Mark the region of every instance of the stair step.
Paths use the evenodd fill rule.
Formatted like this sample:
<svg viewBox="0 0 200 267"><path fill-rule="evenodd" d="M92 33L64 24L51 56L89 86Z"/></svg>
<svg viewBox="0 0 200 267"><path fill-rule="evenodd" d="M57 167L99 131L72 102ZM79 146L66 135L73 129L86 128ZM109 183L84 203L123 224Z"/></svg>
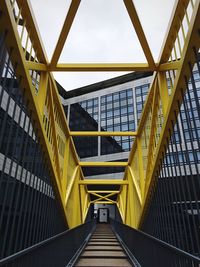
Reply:
<svg viewBox="0 0 200 267"><path fill-rule="evenodd" d="M132 266L129 262L126 254L120 244L114 233L113 233L111 228L109 224L105 225L97 225L96 229L92 235L84 250L80 256L77 263L74 266L81 267L130 267Z"/></svg>
<svg viewBox="0 0 200 267"><path fill-rule="evenodd" d="M109 251L107 250L116 251L123 251L122 247L120 246L97 246L89 245L85 247L85 250L104 250Z"/></svg>
<svg viewBox="0 0 200 267"><path fill-rule="evenodd" d="M92 259L94 258L86 259L83 258L79 260L79 261L76 265L76 267L131 267L131 264L125 259L110 259L104 258Z"/></svg>
<svg viewBox="0 0 200 267"><path fill-rule="evenodd" d="M117 242L109 242L101 241L103 242L99 241L93 241L95 242L89 241L88 245L119 245L119 243Z"/></svg>
<svg viewBox="0 0 200 267"><path fill-rule="evenodd" d="M117 240L117 238L110 239L102 238L91 238L90 241L94 242L98 241L96 242L116 242Z"/></svg>
<svg viewBox="0 0 200 267"><path fill-rule="evenodd" d="M127 258L127 257L123 251L106 251L100 250L102 251L84 251L81 256L81 258L84 257L90 257L94 258L94 257L96 258L98 257L103 258L101 257L106 258Z"/></svg>

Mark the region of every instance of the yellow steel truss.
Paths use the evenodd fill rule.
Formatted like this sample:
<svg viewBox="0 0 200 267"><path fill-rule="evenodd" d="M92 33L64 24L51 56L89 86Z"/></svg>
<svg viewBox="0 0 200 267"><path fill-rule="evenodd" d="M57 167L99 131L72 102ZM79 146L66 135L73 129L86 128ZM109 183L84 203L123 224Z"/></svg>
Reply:
<svg viewBox="0 0 200 267"><path fill-rule="evenodd" d="M98 203L117 204L124 223L134 227L139 227L148 204L150 192L158 172L159 165L166 151L166 145L172 131L170 122L175 120L175 115L178 111L178 106L182 101L182 96L179 88L185 89L183 85L185 77L189 77L188 61L192 66L195 60L191 55L192 47L200 48L199 30L200 12L200 0L180 0L176 2L169 25L159 61L155 63L136 10L132 0L124 0L124 3L148 63L100 64L79 64L57 63L81 1L77 0L72 1L52 57L51 62L48 62L36 24L29 0L1 0L0 5L0 33L6 32L6 42L8 49L14 49L11 58L13 65L16 65L16 74L20 81L21 88L25 88L25 96L29 103L39 132L39 136L48 161L53 182L68 226L73 227L81 223L85 220L90 203ZM137 132L70 132L59 97L52 71L154 71L153 79ZM80 162L73 143L72 136L134 136L135 139L128 162ZM110 179L94 180L85 179L81 168L87 166L122 166L126 167L123 180ZM87 185L105 185L105 190L88 190ZM107 190L106 185L119 185L121 190ZM187 8L190 3L193 13L189 17ZM90 195L98 197L91 202ZM111 197L117 194L117 200L113 201ZM186 21L186 26L182 21Z"/></svg>

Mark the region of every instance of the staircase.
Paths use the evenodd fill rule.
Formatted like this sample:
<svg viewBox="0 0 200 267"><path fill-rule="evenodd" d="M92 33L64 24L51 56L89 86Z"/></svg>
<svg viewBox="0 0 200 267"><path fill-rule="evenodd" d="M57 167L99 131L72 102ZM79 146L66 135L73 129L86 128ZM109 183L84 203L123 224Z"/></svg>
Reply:
<svg viewBox="0 0 200 267"><path fill-rule="evenodd" d="M127 256L122 247L120 243L113 232L109 224L98 224L94 232L88 242L85 248L81 254L75 266L78 267L86 266L101 267L105 266L108 267L130 267L132 266L129 261Z"/></svg>

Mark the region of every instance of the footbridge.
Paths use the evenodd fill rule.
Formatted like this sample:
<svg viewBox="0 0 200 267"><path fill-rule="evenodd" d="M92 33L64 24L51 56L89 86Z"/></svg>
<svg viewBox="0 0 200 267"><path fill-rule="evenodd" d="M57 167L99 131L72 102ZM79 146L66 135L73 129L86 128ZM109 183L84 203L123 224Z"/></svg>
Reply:
<svg viewBox="0 0 200 267"><path fill-rule="evenodd" d="M136 33L146 59L146 63L60 63L59 59L80 5L81 0L72 0L61 31L51 60L47 59L33 11L29 0L0 0L0 7L0 266L163 266L200 266L200 138L200 0L176 0L158 62L155 62L133 0L123 0L129 18ZM53 74L59 71L64 75L68 72L126 71L135 72L153 72L153 78L138 127L135 132L77 131L70 131ZM131 136L134 140L128 161L92 162L80 161L72 138L76 136ZM86 179L82 170L86 168L125 167L123 179ZM97 219L93 219L93 204L113 205L116 209L116 217L108 220L108 224L100 224Z"/></svg>

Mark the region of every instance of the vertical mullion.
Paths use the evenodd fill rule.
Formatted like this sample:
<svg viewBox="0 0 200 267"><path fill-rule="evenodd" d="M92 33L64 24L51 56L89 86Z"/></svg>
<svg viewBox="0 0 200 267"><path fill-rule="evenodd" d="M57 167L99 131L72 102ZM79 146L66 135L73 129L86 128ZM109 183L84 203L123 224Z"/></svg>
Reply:
<svg viewBox="0 0 200 267"><path fill-rule="evenodd" d="M166 240L165 237L165 225L164 210L163 212L164 208L162 196L162 183L160 178L157 178L158 188L157 187L158 199L157 205L158 207L158 213L160 216L160 236L162 240Z"/></svg>
<svg viewBox="0 0 200 267"><path fill-rule="evenodd" d="M36 160L37 147L37 143L38 142L34 141L34 127L35 123L33 121L32 123L32 132L31 136L33 145L34 146L33 153L33 157L30 169L30 180L31 178L33 182L33 186L32 188L29 186L27 194L28 194L30 199L29 206L27 202L27 205L26 210L28 214L27 221L27 225L26 230L25 237L24 241L25 247L28 247L28 235L30 230L31 220L31 216L33 208L34 203L33 202L34 190L37 190L37 185L36 183L37 179L36 174L34 169L34 165ZM33 180L32 178L33 175Z"/></svg>
<svg viewBox="0 0 200 267"><path fill-rule="evenodd" d="M8 175L10 177L7 181L5 190L4 191L4 197L3 195L4 201L3 206L1 212L0 221L0 225L2 225L3 219L3 218L5 215L5 207L6 203L4 202L8 201L8 193L9 195L9 202L8 206L9 206L7 214L7 219L5 224L6 226L4 233L5 241L6 239L8 243L9 241L8 237L7 239L8 234L9 226L11 222L12 208L14 197L15 190L16 186L16 179L17 167L16 169L15 176L12 178L11 177L12 167L13 169L14 157L14 149L16 144L18 133L20 126L21 125L17 124L17 128L15 132L14 138L11 137L12 132L13 134L15 124L14 119L12 116L9 134L10 138L10 141L12 138L13 144L13 148L12 155L9 156L10 160L11 160L10 169ZM15 114L15 113L17 105L17 101L15 101L13 112L13 117ZM1 180L3 184L3 179L4 167L2 168L1 179ZM2 245L2 254L3 252L6 244L4 242L4 245ZM11 142L8 142L7 149L7 153ZM6 251L9 255L10 249L10 248L7 248ZM12 185L12 190L11 187L11 179L9 182L9 179L11 178L12 180L13 178ZM6 153L4 163L5 163L7 158ZM21 111L20 109L20 113L21 115ZM12 238L12 236L9 237ZM10 188L10 193L9 191Z"/></svg>
<svg viewBox="0 0 200 267"><path fill-rule="evenodd" d="M180 219L178 214L178 209L177 211L178 204L177 206L178 200L176 188L174 182L173 168L172 165L170 151L169 149L170 143L169 139L168 141L168 155L166 158L166 163L168 167L168 173L170 181L169 184L169 191L171 194L171 198L172 204L171 202L174 211L173 215L175 224L175 229L176 239L175 237L176 242L175 246L181 247L180 246L179 239L180 233L180 231L179 233L181 227L180 223ZM174 201L177 204L175 205L174 206ZM176 217L175 217L177 213L178 216ZM168 161L168 157L169 159L169 164ZM170 176L170 172L171 170L171 174Z"/></svg>
<svg viewBox="0 0 200 267"><path fill-rule="evenodd" d="M23 142L23 144L22 145L24 150L23 153L21 160L21 173L19 181L20 181L18 193L16 201L16 206L18 211L19 208L18 221L18 222L15 221L16 226L17 224L17 228L16 239L14 249L15 252L18 251L19 247L18 243L19 239L23 232L23 229L19 229L21 228L21 222L23 214L24 200L24 196L26 188L26 184L27 176L23 182L23 176L24 172L27 173L27 169L26 171L24 167L26 148L27 150L27 144L29 137L28 132L26 135L25 128L25 127L27 119L29 119L29 125L28 130L30 126L30 120L26 112L24 112L25 116L24 115L23 129L22 127L23 131L22 137L23 135L21 142ZM25 103L28 104L28 102ZM22 192L19 191L23 190L22 191ZM22 198L22 199L19 198L23 197ZM20 120L21 122L21 117ZM23 100L22 101L23 103Z"/></svg>
<svg viewBox="0 0 200 267"><path fill-rule="evenodd" d="M188 186L188 180L189 176L187 175L187 171L186 167L187 163L185 160L185 155L182 142L180 142L180 151L183 156L183 168L184 172L181 171L181 181L183 178L182 176L185 176L186 187L185 185L186 193L187 191L189 195L190 194L189 190L190 190ZM186 215L188 227L189 233L189 238L191 242L193 248L192 230L190 223L190 220L187 211L187 204L185 205L186 211ZM179 135L179 138L181 138L181 130L179 126L179 124L177 124L177 131ZM181 182L182 189L183 187L182 192L183 190L185 200L187 201L186 196L184 190L184 184L183 186ZM183 122L182 115L180 108L180 104L179 106L181 123ZM183 140L184 144L186 142L184 133L184 129L183 131ZM192 209L191 203L190 206ZM175 116L177 116L176 114L175 112ZM189 243L188 244L189 246Z"/></svg>
<svg viewBox="0 0 200 267"><path fill-rule="evenodd" d="M197 128L196 123L196 119L194 115L193 108L191 101L191 97L190 95L189 88L187 88L188 90L188 95L189 101L186 102L185 105L187 109L187 113L188 113L190 108L193 124L194 122L194 127L192 127L190 118L189 121L191 131L193 128L194 130L196 135L196 139L195 141L198 143L198 151L200 148L200 142L198 136ZM200 211L199 207L197 194L195 184L194 186L193 178L192 180L192 184L195 200L196 206L198 213L198 219L200 225ZM192 138L191 137L191 132L189 131L191 142L191 146L194 157L194 163L196 172L198 177L199 177L199 170L198 168L196 159L195 154L195 150ZM195 99L195 103L197 104L197 101L199 105L199 101L198 99L199 98ZM200 187L200 183L199 179L197 179L199 187ZM198 117L198 118L200 122L200 117ZM195 89L192 90L195 91ZM198 114L199 116L199 113Z"/></svg>
<svg viewBox="0 0 200 267"><path fill-rule="evenodd" d="M189 200L192 214L193 212L192 201L190 189L187 177L186 175L185 183L186 181L186 187L188 194L190 200ZM183 138L185 146L185 156L186 154L188 159L189 159L188 147L187 140L185 134L184 127L183 130ZM185 163L188 167L190 172L190 176L192 176L193 178L192 172L191 165L190 167L190 163L187 159L186 161L184 158L184 169L185 167ZM192 240L191 242L193 252L194 250L194 244L192 238L193 240L192 233L191 231L190 234L190 239ZM194 227L194 230L196 230L194 216L193 217L194 213L192 216L192 223ZM180 117L182 122L183 121L182 114L182 112L180 112ZM187 118L187 113L185 109L185 107L183 104L184 109L185 110L183 110L186 115ZM187 171L185 168L185 174L187 175ZM179 109L180 107L180 103L178 103L179 105ZM192 141L191 138L190 140ZM187 162L187 161L188 161L188 165ZM184 100L183 101L184 103Z"/></svg>
<svg viewBox="0 0 200 267"><path fill-rule="evenodd" d="M40 227L38 225L37 217L38 213L38 207L39 203L38 201L40 193L41 195L40 190L41 178L39 177L43 177L44 171L43 164L42 166L40 159L42 158L38 158L40 151L41 153L39 146L39 141L37 135L38 130L36 128L35 132L35 136L37 147L36 152L35 167L35 171L37 178L37 183L36 188L37 189L33 190L33 205L31 213L31 221L30 228L31 232L29 233L28 240L28 246L30 246L34 244L35 238L34 240L35 235L36 227Z"/></svg>
<svg viewBox="0 0 200 267"><path fill-rule="evenodd" d="M18 172L20 168L20 161L18 158L17 162L15 174L15 178L14 176L16 186L15 188L17 192L16 195L15 206L14 204L13 212L12 225L10 228L10 238L8 246L9 249L7 250L9 251L11 250L13 252L14 243L12 239L14 235L16 226L17 225L16 220L16 219L18 215L18 207L17 209L18 204L18 200L20 192L19 188L21 187L21 182L19 177L18 179ZM23 97L24 91L23 94L19 94L19 101L18 103L20 108L18 121L17 124L18 124L18 128L17 135L19 139L21 131L20 121L21 121L23 110L20 103L20 99L24 98ZM19 151L21 151L23 144L22 140L21 140L19 148ZM24 128L25 123L25 119L24 118L23 126ZM15 241L17 241L16 239ZM23 135L22 136L23 138Z"/></svg>
<svg viewBox="0 0 200 267"><path fill-rule="evenodd" d="M162 195L165 197L165 201L167 202L169 221L168 228L169 226L171 232L171 230L172 228L172 234L170 233L171 240L169 239L172 245L173 244L174 246L175 242L175 239L174 241L175 236L175 232L173 231L175 231L173 225L173 219L171 207L174 207L171 204L169 189L168 180L169 182L169 176L167 176L166 171L166 166L165 161L164 159L162 171L163 173L163 178L161 178L165 180L165 192L167 193ZM166 147L165 149L165 158L166 156Z"/></svg>
<svg viewBox="0 0 200 267"><path fill-rule="evenodd" d="M198 234L197 232L196 225L195 221L193 208L192 203L192 198L190 189L187 177L186 180L186 187L188 190L188 195L190 199L190 204L192 216L192 223L194 227L195 237L197 244L198 251L200 251L200 246L198 238ZM193 146L193 142L190 130L191 129L190 118L189 116L187 107L185 102L190 100L185 98L183 92L181 91L182 94L184 111L186 116L186 121L188 126L188 133L190 138L190 142L192 149L193 150L194 150ZM189 160L188 162L188 166L190 173L190 177L191 175L192 179L190 179L191 185L192 185L194 194L196 193L196 189L193 183L193 179L194 177L190 162ZM183 134L185 146L186 149L185 152L187 154L188 160L189 158L189 149L187 140L185 136L185 132L183 128ZM182 113L180 113L181 119L183 122L182 117ZM193 252L194 250L194 245L192 241ZM180 107L180 102L179 105Z"/></svg>
<svg viewBox="0 0 200 267"><path fill-rule="evenodd" d="M26 236L26 230L28 223L28 217L30 216L26 215L30 213L31 200L30 193L31 184L32 180L32 176L33 172L32 173L32 168L30 168L30 173L29 183L27 183L27 175L26 173L26 178L25 180L23 194L22 199L22 203L25 198L24 213L23 219L22 217L21 219L22 229L24 229L24 231L20 233L20 250L25 248L25 244L26 244L25 240ZM27 148L29 144L31 148L31 144L33 141L33 137L34 133L33 130L31 136L29 136L30 129L32 124L31 125L32 116L30 111L29 122L27 136L27 141L26 148ZM29 200L28 198L27 200L25 195L29 195ZM32 163L33 161L35 156L33 153L33 158ZM32 187L33 189L34 187L34 181ZM29 169L29 168L27 168L27 172ZM24 152L27 154L27 151ZM27 187L29 188L26 188Z"/></svg>
<svg viewBox="0 0 200 267"><path fill-rule="evenodd" d="M42 183L40 182L40 186L37 199L37 209L35 218L34 229L33 240L34 240L33 244L34 243L41 241L40 237L41 237L39 233L42 226L41 219L42 213L44 202L44 197L43 193L44 183L45 183L44 178L46 173L45 172L46 170L44 165L43 168L40 180ZM39 150L41 154L41 158L45 157L44 156L44 153L41 148Z"/></svg>
<svg viewBox="0 0 200 267"><path fill-rule="evenodd" d="M177 153L178 152L177 147L175 135L174 136L174 142L171 142L170 148L171 147L172 154L174 161L174 167L176 176L175 181L176 186L178 195L180 200L179 203L180 211L183 224L183 230L181 226L181 230L184 234L184 241L186 238L186 246L188 251L188 243L186 227L185 223L184 212L185 211L182 206L182 197L180 196L184 196L184 200L186 198L184 192L184 188L182 184L181 173L180 164L178 154L177 156L178 162L178 166L176 166L176 160L175 153ZM172 121L172 127L174 130L174 134L176 131L174 124ZM186 249L183 243L181 248L184 250L186 250ZM177 168L178 167L180 175L178 177ZM175 145L176 149L175 152L173 145ZM178 125L178 120L176 115L176 119ZM180 236L180 237L182 241L182 233ZM188 208L186 207L188 206L184 205L186 209Z"/></svg>
<svg viewBox="0 0 200 267"><path fill-rule="evenodd" d="M161 190L162 210L162 211L164 215L163 221L164 227L164 231L166 236L164 240L169 243L172 243L171 236L170 234L169 236L169 229L168 231L170 224L169 211L169 201L167 199L166 185L165 184L167 179L164 177L164 173L163 162L160 163L161 168L159 178L158 178L161 182L162 187ZM163 193L164 192L166 193Z"/></svg>

